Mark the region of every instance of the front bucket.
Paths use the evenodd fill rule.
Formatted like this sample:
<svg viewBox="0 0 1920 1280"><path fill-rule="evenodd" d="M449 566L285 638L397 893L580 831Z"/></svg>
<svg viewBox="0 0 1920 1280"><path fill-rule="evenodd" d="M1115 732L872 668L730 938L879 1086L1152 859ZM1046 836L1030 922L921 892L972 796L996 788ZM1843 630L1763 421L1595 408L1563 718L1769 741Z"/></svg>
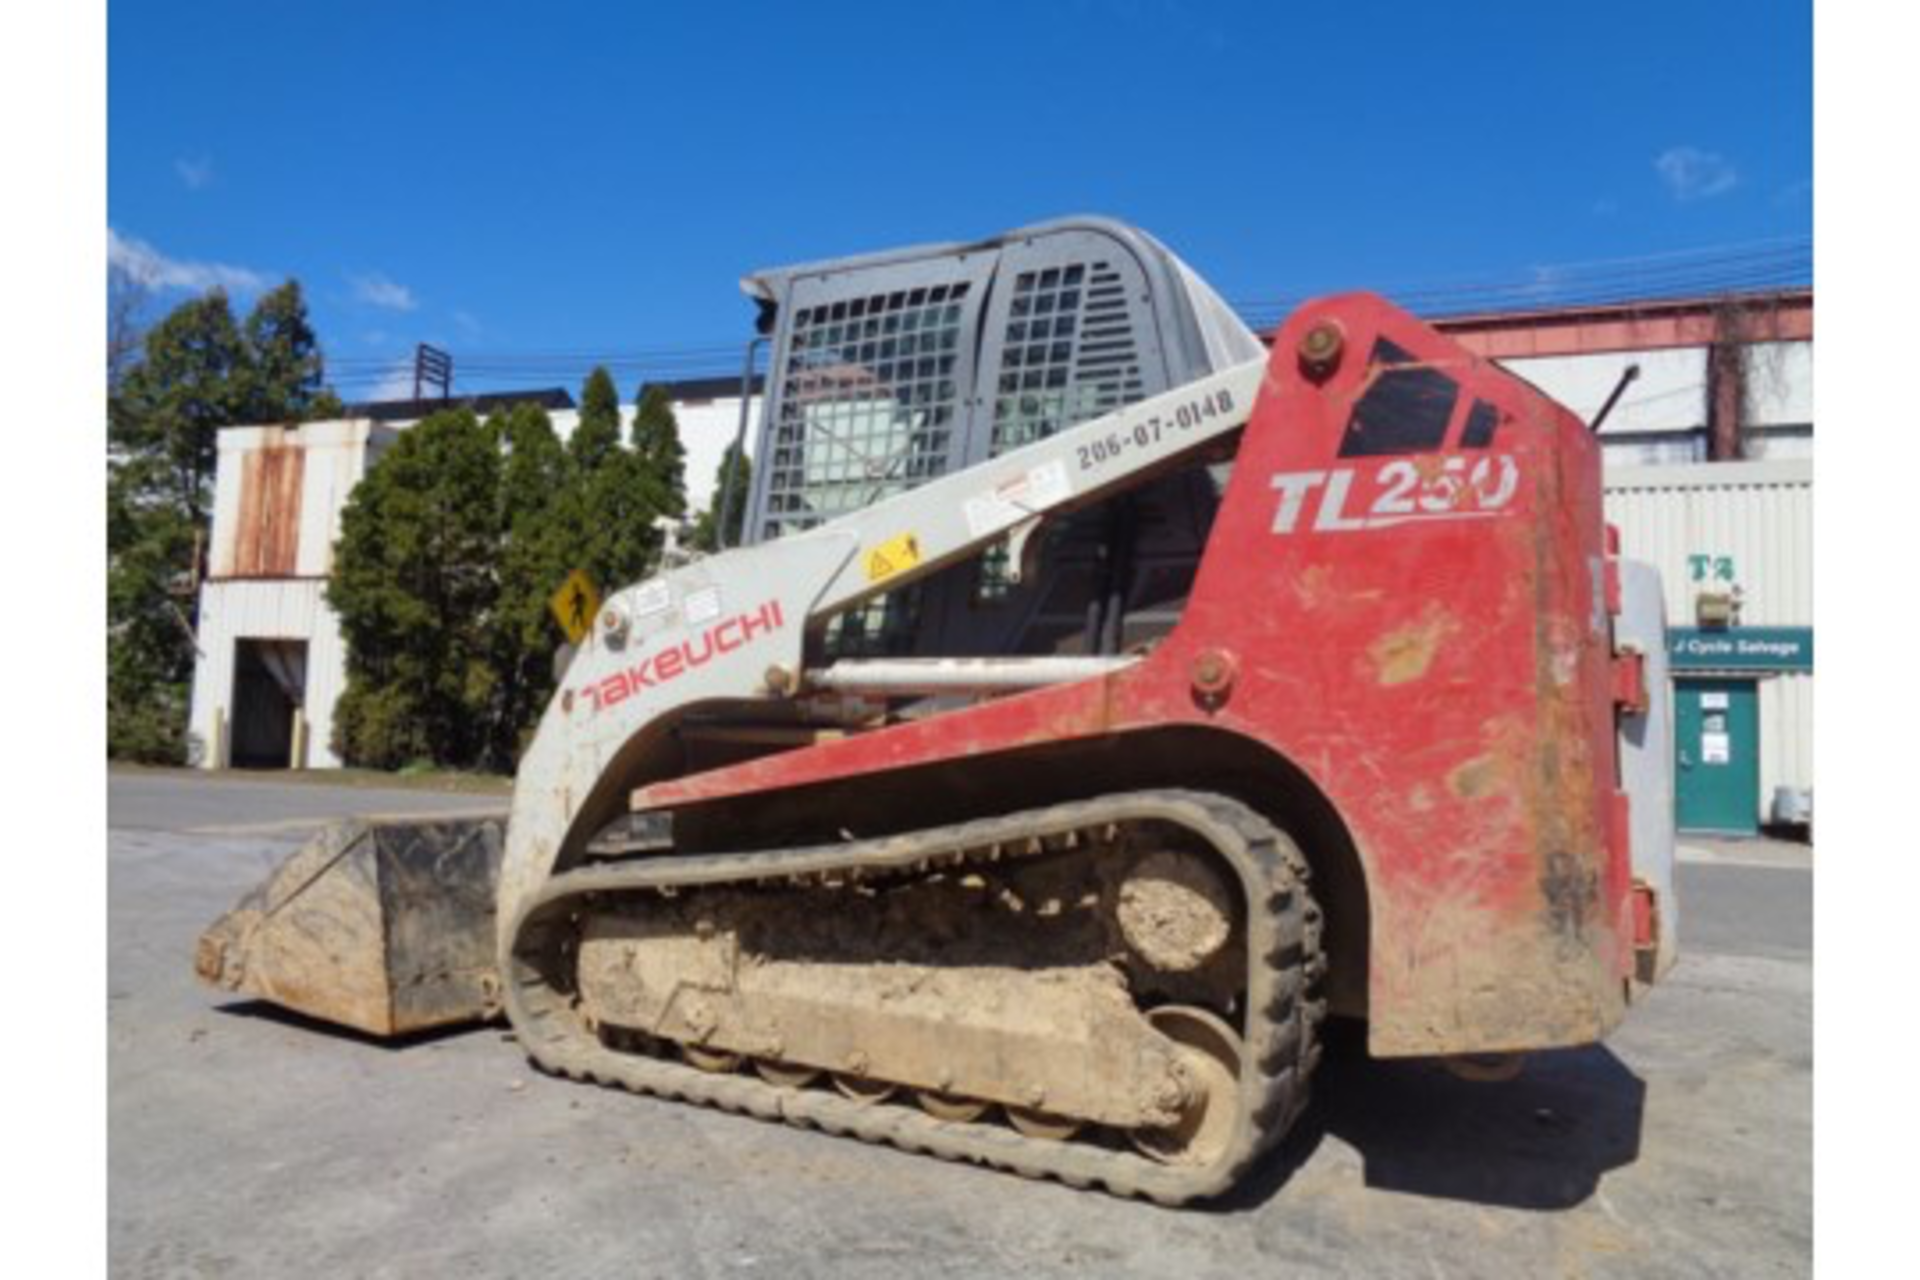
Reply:
<svg viewBox="0 0 1920 1280"><path fill-rule="evenodd" d="M383 1037L488 1018L497 1009L495 896L507 818L500 813L435 817L357 818L334 823L310 840L201 936L194 961L199 977L215 987L251 995L307 1015Z"/></svg>

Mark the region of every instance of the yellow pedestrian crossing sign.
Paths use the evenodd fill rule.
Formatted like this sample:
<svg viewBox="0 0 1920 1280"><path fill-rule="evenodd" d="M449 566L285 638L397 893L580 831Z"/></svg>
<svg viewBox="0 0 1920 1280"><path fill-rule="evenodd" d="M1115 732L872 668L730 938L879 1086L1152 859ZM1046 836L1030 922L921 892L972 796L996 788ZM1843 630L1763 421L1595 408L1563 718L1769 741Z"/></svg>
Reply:
<svg viewBox="0 0 1920 1280"><path fill-rule="evenodd" d="M600 599L594 584L582 570L576 569L568 577L561 587L550 599L550 608L571 643L579 644L591 630L600 605Z"/></svg>

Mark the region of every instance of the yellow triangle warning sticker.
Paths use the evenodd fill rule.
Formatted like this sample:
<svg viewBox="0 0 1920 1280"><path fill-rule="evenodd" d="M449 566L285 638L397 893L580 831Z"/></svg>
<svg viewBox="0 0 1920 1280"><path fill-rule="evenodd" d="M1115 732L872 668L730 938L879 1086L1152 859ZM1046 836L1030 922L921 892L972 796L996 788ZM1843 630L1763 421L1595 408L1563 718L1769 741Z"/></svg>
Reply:
<svg viewBox="0 0 1920 1280"><path fill-rule="evenodd" d="M921 552L916 535L907 533L891 538L873 547L868 551L864 561L865 575L869 582L880 582L912 568L921 562Z"/></svg>

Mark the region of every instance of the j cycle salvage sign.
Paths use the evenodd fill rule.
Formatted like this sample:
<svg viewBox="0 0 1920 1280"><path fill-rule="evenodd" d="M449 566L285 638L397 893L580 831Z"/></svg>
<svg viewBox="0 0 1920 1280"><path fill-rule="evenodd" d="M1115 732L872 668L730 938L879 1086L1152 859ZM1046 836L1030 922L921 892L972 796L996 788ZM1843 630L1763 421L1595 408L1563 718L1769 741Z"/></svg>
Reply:
<svg viewBox="0 0 1920 1280"><path fill-rule="evenodd" d="M1735 670L1809 672L1813 667L1813 628L1789 627L1742 627L1722 630L1705 630L1697 628L1668 628L1670 666L1682 670Z"/></svg>

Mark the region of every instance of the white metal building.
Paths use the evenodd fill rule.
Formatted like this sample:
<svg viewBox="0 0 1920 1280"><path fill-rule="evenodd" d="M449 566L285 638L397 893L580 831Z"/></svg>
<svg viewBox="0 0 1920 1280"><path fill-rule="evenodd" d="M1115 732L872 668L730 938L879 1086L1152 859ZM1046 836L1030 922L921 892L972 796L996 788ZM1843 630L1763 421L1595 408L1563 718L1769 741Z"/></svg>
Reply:
<svg viewBox="0 0 1920 1280"><path fill-rule="evenodd" d="M1811 793L1813 787L1812 560L1812 462L1798 459L1615 469L1605 477L1608 519L1621 530L1623 554L1654 565L1662 576L1670 625L1678 642L1672 654L1678 681L1731 686L1732 699L1751 686L1757 712L1757 786L1761 820L1774 818L1778 792ZM1805 631L1804 646L1715 657L1723 644L1686 646L1690 640L1759 638L1797 641ZM1731 598L1739 624L1722 632L1698 628L1703 612L1712 615Z"/></svg>
<svg viewBox="0 0 1920 1280"><path fill-rule="evenodd" d="M1526 378L1589 420L1620 390L1600 433L1606 452L1606 510L1627 555L1658 568L1665 588L1675 700L1677 808L1682 829L1746 835L1768 820L1810 821L1812 788L1813 618L1812 568L1813 302L1808 290L1744 299L1695 299L1453 319L1441 324L1469 346ZM1621 384L1630 366L1638 377Z"/></svg>
<svg viewBox="0 0 1920 1280"><path fill-rule="evenodd" d="M207 580L202 586L190 726L203 766L338 767L330 746L333 708L345 685L345 662L338 622L322 595L346 497L396 432L365 418L285 427L235 428L220 432Z"/></svg>
<svg viewBox="0 0 1920 1280"><path fill-rule="evenodd" d="M672 384L674 412L686 458L685 477L687 500L692 511L703 511L715 489L724 453L739 431L741 398L739 378L696 380ZM567 408L548 411L557 436L566 441L578 423L578 409ZM749 399L746 443L751 455L759 420L759 397ZM623 435L629 431L636 406L628 404L621 406Z"/></svg>

